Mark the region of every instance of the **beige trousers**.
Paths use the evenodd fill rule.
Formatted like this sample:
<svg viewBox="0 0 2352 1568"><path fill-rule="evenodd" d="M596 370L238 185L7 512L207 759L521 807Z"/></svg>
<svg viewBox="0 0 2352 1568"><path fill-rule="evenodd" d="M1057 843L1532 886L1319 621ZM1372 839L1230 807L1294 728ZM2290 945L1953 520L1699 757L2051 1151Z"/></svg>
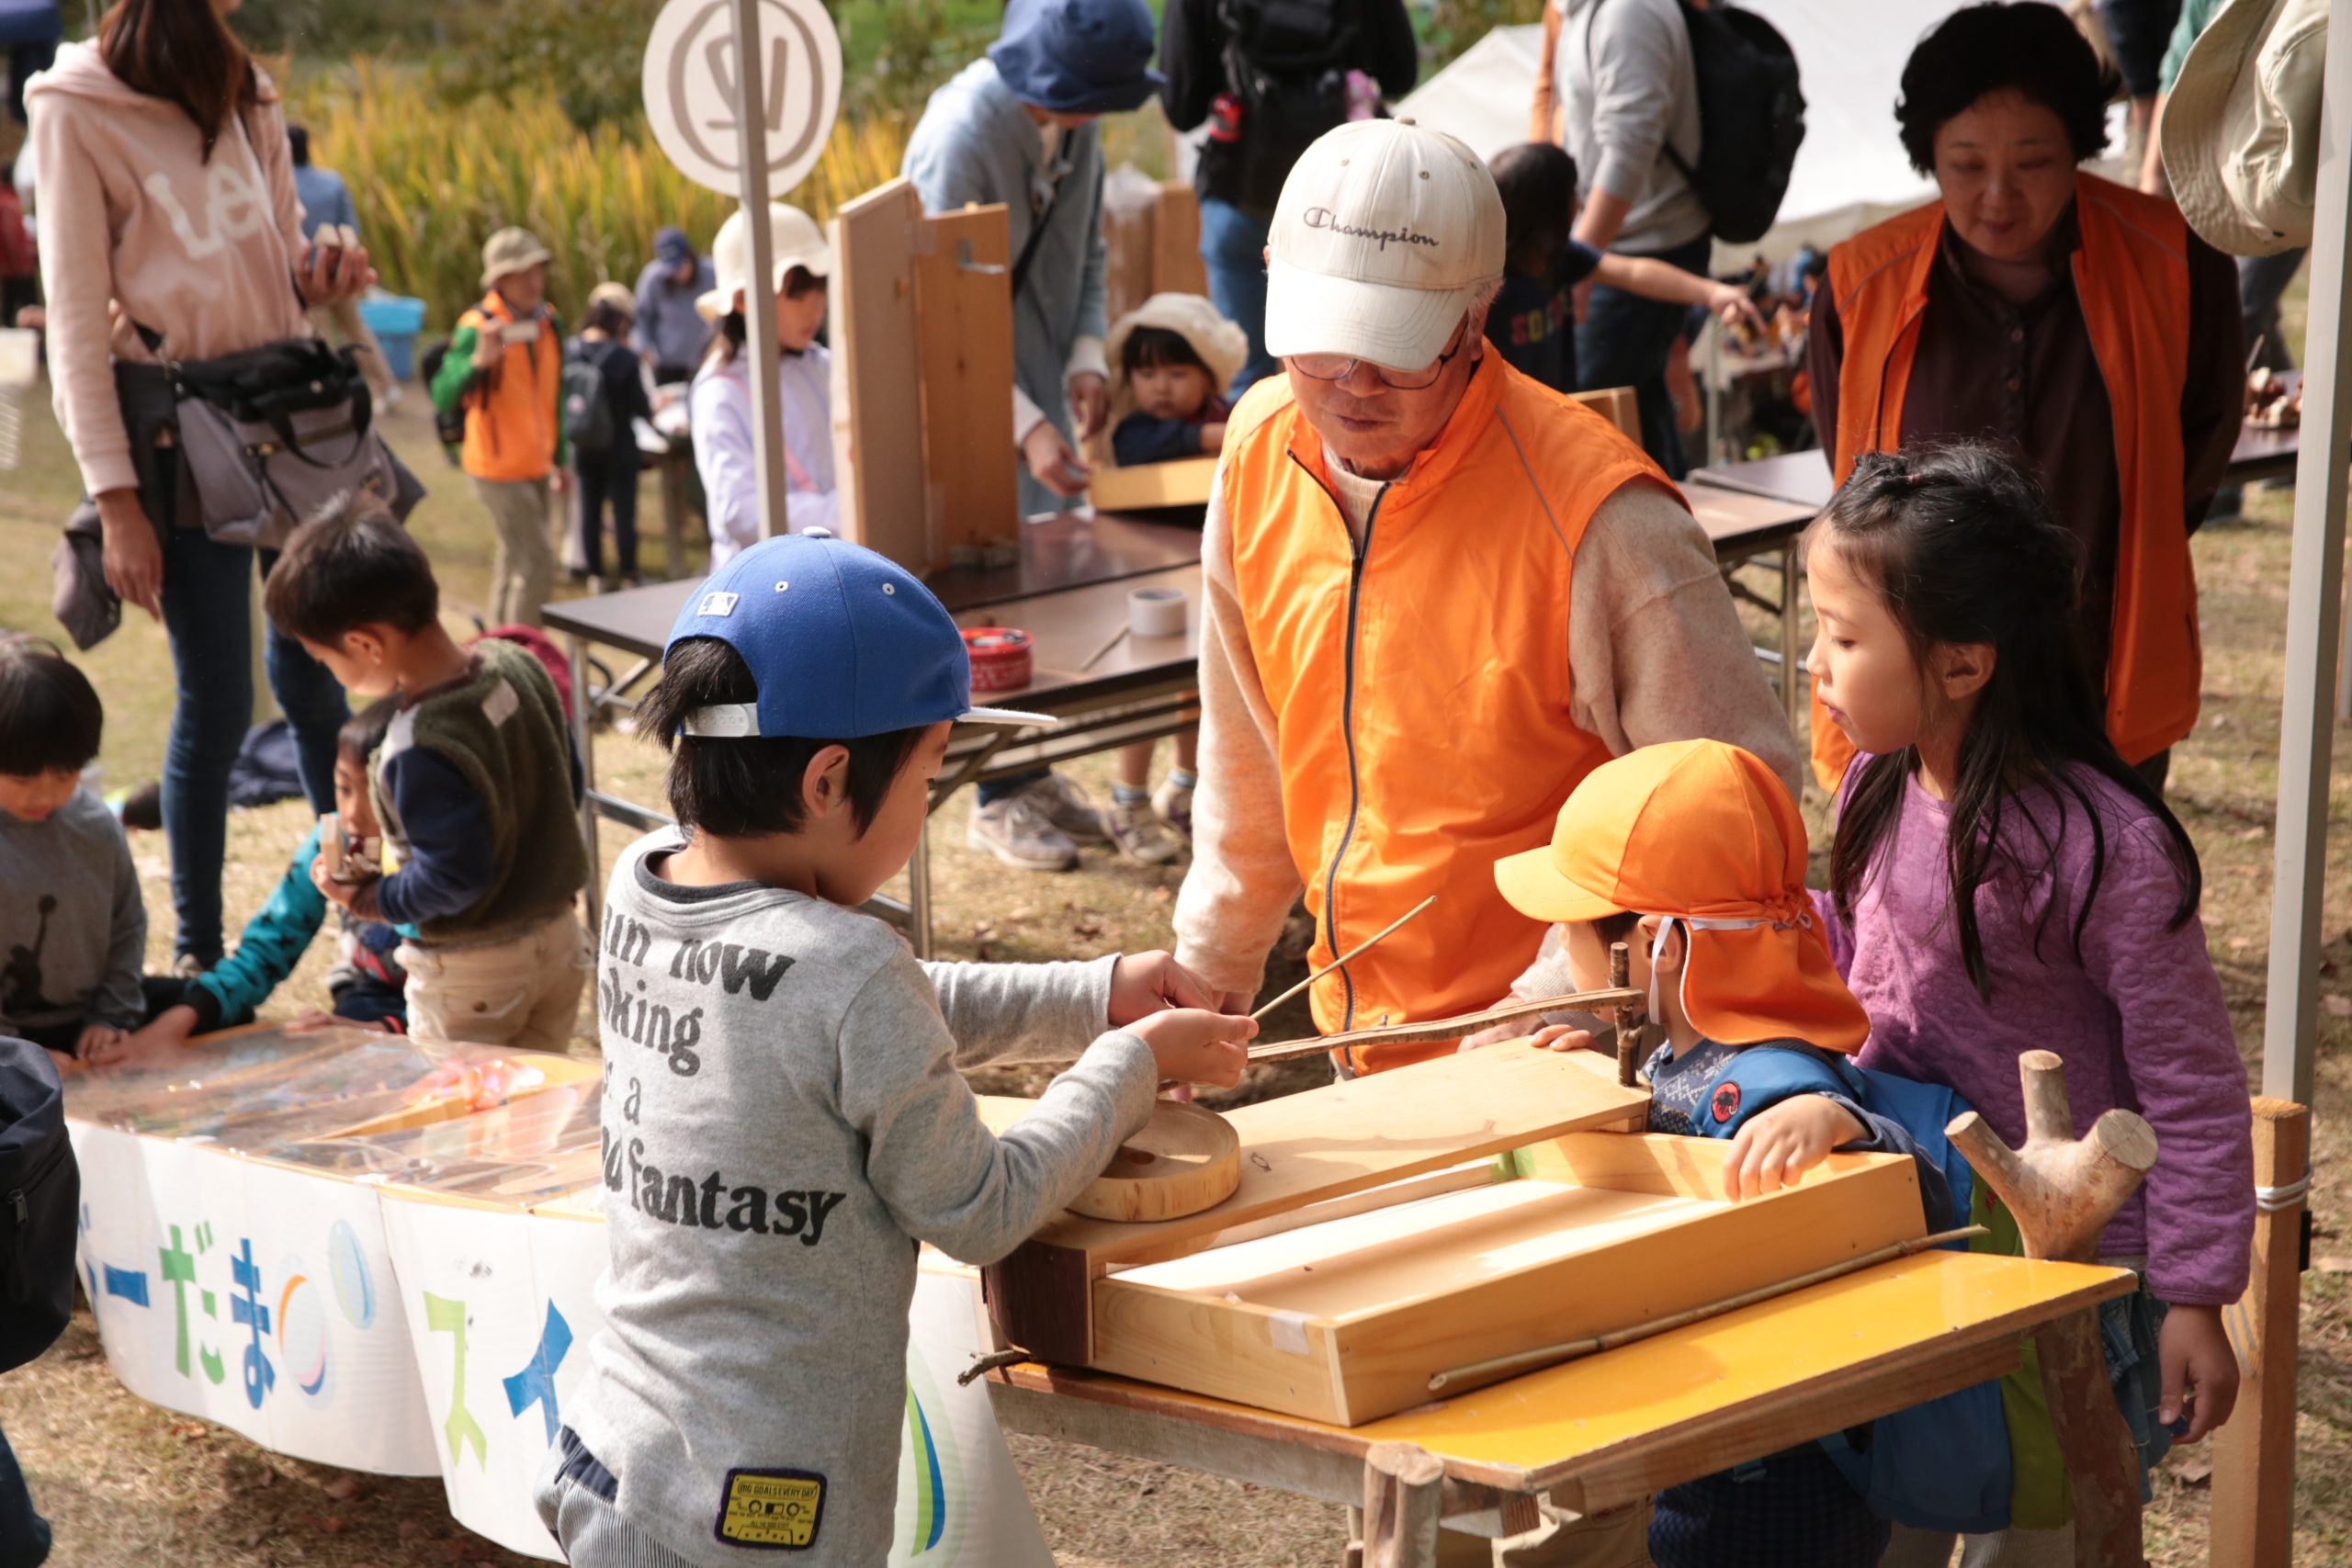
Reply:
<svg viewBox="0 0 2352 1568"><path fill-rule="evenodd" d="M406 991L410 1035L424 1044L471 1043L559 1053L568 1052L577 1022L579 1001L592 959L577 915L568 909L540 926L507 942L481 947L439 948L403 942L397 955L407 975Z"/></svg>
<svg viewBox="0 0 2352 1568"><path fill-rule="evenodd" d="M493 626L511 624L537 626L541 624L541 608L551 596L558 567L549 534L549 484L546 476L533 480L497 481L469 476L477 494L491 515L496 534L489 623Z"/></svg>

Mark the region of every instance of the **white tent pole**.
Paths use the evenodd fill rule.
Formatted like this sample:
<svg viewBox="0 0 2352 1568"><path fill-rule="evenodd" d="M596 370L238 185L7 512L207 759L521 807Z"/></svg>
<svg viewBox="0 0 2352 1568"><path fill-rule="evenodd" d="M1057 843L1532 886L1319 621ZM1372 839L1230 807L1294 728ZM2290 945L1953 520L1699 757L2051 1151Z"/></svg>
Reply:
<svg viewBox="0 0 2352 1568"><path fill-rule="evenodd" d="M2352 309L2352 273L2347 273L2347 247L2352 245L2352 26L2331 28L2326 49L2305 350L2305 372L2289 594L2263 1092L2309 1106L2313 1084L2333 721L2332 688L2339 628L2346 505L2352 499L2352 356L2345 354L2345 328Z"/></svg>
<svg viewBox="0 0 2352 1568"><path fill-rule="evenodd" d="M767 218L769 199L766 115L769 93L762 51L761 0L731 0L736 66L736 101L741 198L750 247L745 293L745 323L763 537L787 533L786 464L778 388L779 351L776 335L773 238Z"/></svg>

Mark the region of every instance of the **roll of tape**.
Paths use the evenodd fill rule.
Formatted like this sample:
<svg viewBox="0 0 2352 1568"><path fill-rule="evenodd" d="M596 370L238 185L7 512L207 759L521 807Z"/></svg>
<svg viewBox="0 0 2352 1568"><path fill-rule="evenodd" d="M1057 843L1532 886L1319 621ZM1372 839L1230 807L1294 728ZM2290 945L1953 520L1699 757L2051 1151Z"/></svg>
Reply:
<svg viewBox="0 0 2352 1568"><path fill-rule="evenodd" d="M1133 589L1128 597L1129 627L1132 635L1140 637L1179 636L1186 629L1188 617L1188 598L1181 590L1160 588Z"/></svg>
<svg viewBox="0 0 2352 1568"><path fill-rule="evenodd" d="M1031 684L1033 669L1033 642L1028 634L1016 628L988 626L965 629L962 633L971 666L971 690L976 693L1000 693L1022 690Z"/></svg>

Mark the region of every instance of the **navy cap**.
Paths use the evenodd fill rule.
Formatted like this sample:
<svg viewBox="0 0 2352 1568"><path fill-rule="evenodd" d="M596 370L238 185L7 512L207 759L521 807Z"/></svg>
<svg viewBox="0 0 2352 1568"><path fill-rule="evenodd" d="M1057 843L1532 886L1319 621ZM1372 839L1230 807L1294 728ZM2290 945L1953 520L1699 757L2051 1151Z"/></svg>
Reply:
<svg viewBox="0 0 2352 1568"><path fill-rule="evenodd" d="M877 553L814 530L763 540L735 557L694 592L674 623L664 654L686 639L713 637L736 649L758 686L757 703L708 705L687 716L682 733L697 738L791 737L846 740L950 720L1029 727L1057 723L1044 715L971 705L969 660L959 626L921 580Z"/></svg>
<svg viewBox="0 0 2352 1568"><path fill-rule="evenodd" d="M1009 0L1001 36L987 52L1006 85L1021 100L1055 112L1096 115L1135 110L1159 90L1165 78L1148 68L1156 48L1155 25L1144 0Z"/></svg>
<svg viewBox="0 0 2352 1568"><path fill-rule="evenodd" d="M689 238L683 230L675 227L662 227L654 235L653 247L657 259L673 269L695 258L695 253Z"/></svg>

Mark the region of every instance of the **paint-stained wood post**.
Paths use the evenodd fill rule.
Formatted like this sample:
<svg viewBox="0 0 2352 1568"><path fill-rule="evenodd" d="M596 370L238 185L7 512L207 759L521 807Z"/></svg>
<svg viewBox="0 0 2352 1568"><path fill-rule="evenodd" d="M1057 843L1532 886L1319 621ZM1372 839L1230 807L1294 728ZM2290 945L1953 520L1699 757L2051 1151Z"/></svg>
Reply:
<svg viewBox="0 0 2352 1568"><path fill-rule="evenodd" d="M2256 1187L2270 1195L2256 1217L2249 1283L2243 1298L2224 1316L2239 1360L2242 1379L2233 1416L2214 1438L2209 1558L2214 1568L2284 1568L2290 1559L2301 1223L2308 1201L2301 1190L2309 1177L2309 1111L2290 1101L2257 1097L2253 1102L2254 1171Z"/></svg>

